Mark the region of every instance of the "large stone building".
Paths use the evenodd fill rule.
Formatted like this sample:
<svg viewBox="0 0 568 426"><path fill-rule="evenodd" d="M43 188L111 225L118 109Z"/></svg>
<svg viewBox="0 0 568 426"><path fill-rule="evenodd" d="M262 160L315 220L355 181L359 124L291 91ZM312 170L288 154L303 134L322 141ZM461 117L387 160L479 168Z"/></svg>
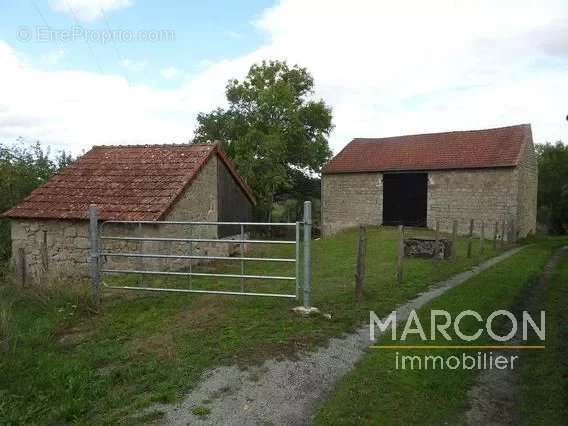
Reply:
<svg viewBox="0 0 568 426"><path fill-rule="evenodd" d="M23 255L27 281L68 277L84 277L88 275L89 238L88 209L90 204L94 204L100 209L100 220L141 221L251 221L255 199L249 187L237 173L234 166L218 145L185 145L97 146L35 190L17 206L2 214L11 219L12 252L14 257ZM226 226L196 226L192 229L171 225L108 224L103 231L108 235L141 236L187 236L190 231L193 237L206 238L228 237L240 231ZM188 252L187 244L177 244L158 242L105 242L106 247L123 251L139 251L159 253ZM212 244L193 245L194 254L230 251L230 244ZM160 261L148 259L143 267L151 268ZM120 259L110 257L107 262L120 265Z"/></svg>
<svg viewBox="0 0 568 426"><path fill-rule="evenodd" d="M324 235L331 235L342 229L361 224L426 226L433 228L438 220L441 231L450 232L454 220L458 220L458 233L468 233L470 220L475 219L474 233L479 234L483 220L488 234L492 235L495 224L506 222L505 238L514 236L510 229L520 238L535 232L537 203L537 165L530 124L493 129L404 136L375 139L367 138L354 139L324 167L322 178L322 219Z"/></svg>

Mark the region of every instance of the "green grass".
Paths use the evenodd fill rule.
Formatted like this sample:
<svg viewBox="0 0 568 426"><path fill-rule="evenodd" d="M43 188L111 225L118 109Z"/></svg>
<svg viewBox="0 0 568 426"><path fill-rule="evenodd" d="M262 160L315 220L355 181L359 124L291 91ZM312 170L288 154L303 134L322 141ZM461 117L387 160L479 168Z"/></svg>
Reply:
<svg viewBox="0 0 568 426"><path fill-rule="evenodd" d="M527 352L521 363L521 397L519 403L520 418L523 424L530 425L540 425L565 424L568 413L568 309L568 254L565 253L561 259L557 271L553 274L552 279L543 286L542 291L537 294L530 310L535 313L533 317L538 317L536 313L541 310L546 310L546 350ZM536 402L539 409L534 409Z"/></svg>
<svg viewBox="0 0 568 426"><path fill-rule="evenodd" d="M395 282L397 231L389 228L373 228L369 230L368 265L364 303L355 304L353 287L357 238L356 231L345 232L331 239L313 241L313 305L332 315L331 321L322 317L300 318L289 311L299 302L285 299L144 293L105 292L102 311L94 315L87 298L88 290L77 283L56 286L57 290L41 292L16 290L10 284L0 287L1 310L6 312L2 351L0 355L0 423L113 423L139 417L142 409L156 402L171 402L181 397L198 382L203 371L214 366L237 363L243 366L269 358L293 356L298 349L310 349L325 343L329 337L349 331L368 318L369 308L381 315L424 290L431 284L472 266L482 259L496 254L487 243L484 256L479 255L475 243L473 259L464 258L466 241L459 240L457 262L414 260L405 262L405 283L399 286ZM193 280L194 287L239 289L239 280ZM245 287L265 291L293 291L293 285L270 282L249 282ZM247 273L283 274L287 266L276 264L247 266ZM254 254L293 256L293 248L271 246ZM167 280L145 280L146 285L188 286L187 279ZM232 266L221 264L200 267L231 272L238 264ZM131 277L120 282L135 282L138 277Z"/></svg>
<svg viewBox="0 0 568 426"><path fill-rule="evenodd" d="M375 424L379 421L383 424L448 424L461 423L463 414L467 407L466 402L467 392L475 381L477 370L424 370L396 369L394 350L379 349L372 350L339 385L330 397L318 411L315 424ZM559 245L560 241L549 241L530 246L519 253L434 300L419 310L418 314L427 336L430 336L430 310L441 309L448 311L453 319L461 311L470 309L479 312L484 319L494 310L511 308L516 305L523 292L534 283L554 248ZM407 350L399 350L400 355L461 355L462 350ZM460 325L465 334L472 334L478 327L478 322L467 316ZM404 342L391 340L390 332L379 344L425 344L416 337L410 337ZM426 344L467 344L450 331L453 341L449 342L440 336L434 341L429 340ZM486 336L482 336L475 344L490 343ZM501 330L500 334L505 334L506 330Z"/></svg>

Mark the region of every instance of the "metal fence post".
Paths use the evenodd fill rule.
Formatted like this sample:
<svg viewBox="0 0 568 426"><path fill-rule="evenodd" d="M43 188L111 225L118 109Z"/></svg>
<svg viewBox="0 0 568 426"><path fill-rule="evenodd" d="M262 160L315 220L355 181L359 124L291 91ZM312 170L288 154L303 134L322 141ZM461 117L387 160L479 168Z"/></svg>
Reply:
<svg viewBox="0 0 568 426"><path fill-rule="evenodd" d="M91 204L89 207L89 218L90 222L89 226L90 248L90 269L93 287L93 295L94 301L97 306L100 304L101 298L100 290L101 288L101 280L99 264L99 240L98 217L98 210L95 204Z"/></svg>
<svg viewBox="0 0 568 426"><path fill-rule="evenodd" d="M296 298L299 299L300 295L300 286L301 288L300 279L300 240L301 242L300 235L300 228L301 222L296 222L295 231L295 242L296 240L295 249L295 263L296 285Z"/></svg>
<svg viewBox="0 0 568 426"><path fill-rule="evenodd" d="M308 309L310 308L311 286L311 240L312 218L312 206L311 201L304 201L304 260L303 295L303 300L304 308Z"/></svg>

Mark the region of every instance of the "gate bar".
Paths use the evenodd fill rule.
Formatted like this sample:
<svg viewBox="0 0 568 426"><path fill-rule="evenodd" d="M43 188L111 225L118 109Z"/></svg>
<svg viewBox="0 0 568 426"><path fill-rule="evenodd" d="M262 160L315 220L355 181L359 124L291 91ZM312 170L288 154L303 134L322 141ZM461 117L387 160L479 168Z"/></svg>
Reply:
<svg viewBox="0 0 568 426"><path fill-rule="evenodd" d="M290 258L267 258L245 257L217 256L184 255L166 255L156 254L134 253L122 253L102 252L100 256L117 257L131 257L154 258L162 258L185 259L217 260L244 261L257 261L280 262L289 262L291 263L296 262L296 259Z"/></svg>
<svg viewBox="0 0 568 426"><path fill-rule="evenodd" d="M238 274L230 274L208 273L187 272L165 271L157 271L135 270L109 269L101 269L101 272L106 273L124 273L154 275L163 275L186 276L206 276L215 277L238 278L258 279L281 280L295 280L295 277L281 276L246 275Z"/></svg>
<svg viewBox="0 0 568 426"><path fill-rule="evenodd" d="M278 244L296 244L296 241L284 240L251 240L229 239L210 239L188 238L177 238L155 237L130 237L108 236L101 236L100 239L105 240L137 241L146 241L179 242L203 242L226 243L235 243Z"/></svg>
<svg viewBox="0 0 568 426"><path fill-rule="evenodd" d="M103 282L103 286L106 288L124 290L141 290L145 291L166 292L194 293L211 294L231 295L242 296L258 296L273 297L288 298L293 299L297 297L294 295L283 294L273 293L258 293L238 292L215 290L199 290L189 289L167 288L135 287L137 286L116 286L108 285Z"/></svg>
<svg viewBox="0 0 568 426"><path fill-rule="evenodd" d="M288 227L296 226L295 222L291 223L287 222L208 222L194 222L190 221L186 222L182 221L126 221L112 220L108 220L103 222L103 224L111 223L132 224L146 224L159 225L163 224L168 225L198 225L205 226L228 225L234 225L255 226L290 226Z"/></svg>

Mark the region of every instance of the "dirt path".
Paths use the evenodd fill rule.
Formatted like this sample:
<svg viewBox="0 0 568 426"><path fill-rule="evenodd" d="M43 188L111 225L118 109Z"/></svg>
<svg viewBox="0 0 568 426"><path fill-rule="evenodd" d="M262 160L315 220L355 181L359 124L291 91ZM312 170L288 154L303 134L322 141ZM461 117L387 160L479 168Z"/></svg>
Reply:
<svg viewBox="0 0 568 426"><path fill-rule="evenodd" d="M484 370L480 373L474 386L468 393L468 399L470 407L465 416L468 425L514 425L520 423L515 413L519 384L519 371L518 368L512 370L508 369L501 370L497 369ZM560 259L568 248L567 246L555 252L546 265L538 282L530 291L527 298L520 303L523 309L530 307L533 296L543 288L549 281L557 266ZM493 351L494 355L518 356L522 364L522 354L518 351ZM521 337L519 333L510 344L521 344Z"/></svg>
<svg viewBox="0 0 568 426"><path fill-rule="evenodd" d="M369 329L368 325L345 337L331 339L327 347L323 347L316 351L300 354L298 360L268 360L261 366L242 370L235 366L217 368L205 374L200 385L175 406L167 405L151 407L164 413L163 423L175 425L210 425L214 424L243 425L273 424L284 425L300 425L309 423L315 408L329 393L340 379L353 368L354 364L364 355L370 343L369 336ZM397 321L405 320L411 310L418 308L452 288L518 252L522 248L515 248L445 281L437 283L424 293L397 309ZM195 415L191 411L203 405L211 410L206 416Z"/></svg>

